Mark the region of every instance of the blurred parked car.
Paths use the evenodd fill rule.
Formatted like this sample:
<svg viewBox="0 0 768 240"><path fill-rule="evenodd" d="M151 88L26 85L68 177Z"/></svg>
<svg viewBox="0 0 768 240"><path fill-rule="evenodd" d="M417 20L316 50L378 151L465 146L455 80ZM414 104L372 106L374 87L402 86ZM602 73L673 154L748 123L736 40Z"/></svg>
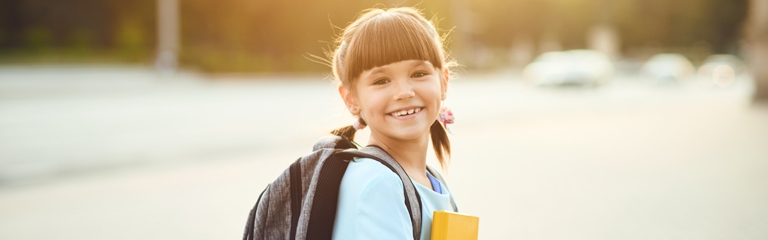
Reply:
<svg viewBox="0 0 768 240"><path fill-rule="evenodd" d="M651 78L661 83L676 83L686 81L693 76L695 69L689 60L685 56L678 54L665 53L661 54L657 54L653 56L647 61L643 65L639 71L642 76Z"/></svg>
<svg viewBox="0 0 768 240"><path fill-rule="evenodd" d="M592 50L569 50L543 53L523 69L523 75L526 79L539 86L560 85L584 85L595 86L609 82L613 74L614 68L609 58L604 54L600 52Z"/></svg>
<svg viewBox="0 0 768 240"><path fill-rule="evenodd" d="M697 78L699 82L706 86L711 86L716 85L720 87L726 87L731 85L741 74L745 73L746 69L745 65L738 57L727 54L710 55L699 68L697 74Z"/></svg>

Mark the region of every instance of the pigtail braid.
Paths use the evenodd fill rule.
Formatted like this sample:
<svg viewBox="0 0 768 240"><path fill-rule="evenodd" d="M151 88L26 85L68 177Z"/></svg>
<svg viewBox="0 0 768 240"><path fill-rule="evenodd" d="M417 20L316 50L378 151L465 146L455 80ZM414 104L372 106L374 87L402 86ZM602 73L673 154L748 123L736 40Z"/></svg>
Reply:
<svg viewBox="0 0 768 240"><path fill-rule="evenodd" d="M344 137L352 141L354 140L354 137L358 129L356 128L354 123L353 125L351 125L339 128L332 131L331 130L331 134L339 136ZM368 124L361 118L358 118L358 122L356 125L364 127Z"/></svg>
<svg viewBox="0 0 768 240"><path fill-rule="evenodd" d="M446 131L442 124L437 120L430 126L430 131L431 141L437 158L441 165L444 170L447 169L448 164L450 156L450 142Z"/></svg>
<svg viewBox="0 0 768 240"><path fill-rule="evenodd" d="M356 129L351 125L332 130L331 133L331 134L347 138L348 139L354 139L355 133L356 133Z"/></svg>

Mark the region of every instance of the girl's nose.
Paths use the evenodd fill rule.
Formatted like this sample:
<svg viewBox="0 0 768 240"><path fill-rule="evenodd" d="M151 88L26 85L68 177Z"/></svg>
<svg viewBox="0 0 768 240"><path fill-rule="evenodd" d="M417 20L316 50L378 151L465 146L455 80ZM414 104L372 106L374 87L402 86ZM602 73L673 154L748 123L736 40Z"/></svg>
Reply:
<svg viewBox="0 0 768 240"><path fill-rule="evenodd" d="M408 80L398 80L396 85L396 89L397 91L395 95L395 100L401 100L411 98L415 96L415 93L411 84Z"/></svg>

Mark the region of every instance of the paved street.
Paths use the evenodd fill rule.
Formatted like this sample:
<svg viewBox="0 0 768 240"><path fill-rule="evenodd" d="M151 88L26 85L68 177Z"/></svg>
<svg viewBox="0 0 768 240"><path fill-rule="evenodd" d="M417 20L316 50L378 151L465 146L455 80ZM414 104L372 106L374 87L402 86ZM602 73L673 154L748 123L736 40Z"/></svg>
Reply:
<svg viewBox="0 0 768 240"><path fill-rule="evenodd" d="M0 239L236 239L241 237L245 219L259 192L297 157L309 151L314 141L335 127L347 125L350 119L332 83L321 75L211 76L189 73L162 76L140 67L103 66L98 68L0 67ZM618 77L612 84L598 88L536 88L522 82L512 72L460 73L461 78L453 80L446 103L458 117L450 135L454 154L447 178L463 212L480 216L480 239L768 239L768 124L768 106L750 105L751 83L747 77L724 89L697 84L659 85L634 77ZM365 142L365 130L358 141Z"/></svg>

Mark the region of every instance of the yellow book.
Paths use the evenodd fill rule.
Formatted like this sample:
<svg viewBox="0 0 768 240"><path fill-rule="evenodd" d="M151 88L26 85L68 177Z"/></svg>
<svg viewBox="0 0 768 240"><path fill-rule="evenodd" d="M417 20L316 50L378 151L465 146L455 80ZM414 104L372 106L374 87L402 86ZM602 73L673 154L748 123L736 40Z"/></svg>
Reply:
<svg viewBox="0 0 768 240"><path fill-rule="evenodd" d="M433 215L431 238L433 240L478 240L479 217L474 216L441 210L442 211L435 211Z"/></svg>

